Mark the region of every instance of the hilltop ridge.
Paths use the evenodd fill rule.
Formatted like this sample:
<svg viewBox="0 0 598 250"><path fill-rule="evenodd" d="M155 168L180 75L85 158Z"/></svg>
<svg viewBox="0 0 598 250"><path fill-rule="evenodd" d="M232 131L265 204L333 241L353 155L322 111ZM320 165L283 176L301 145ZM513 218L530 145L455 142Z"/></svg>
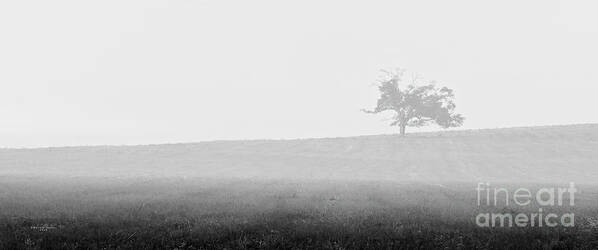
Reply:
<svg viewBox="0 0 598 250"><path fill-rule="evenodd" d="M480 181L593 182L598 178L598 124L571 125L415 133L403 138L395 135L376 135L334 138L282 140L221 141L193 143L129 146L98 146L0 150L0 175L127 176L175 177L242 178L356 179L402 181Z"/></svg>

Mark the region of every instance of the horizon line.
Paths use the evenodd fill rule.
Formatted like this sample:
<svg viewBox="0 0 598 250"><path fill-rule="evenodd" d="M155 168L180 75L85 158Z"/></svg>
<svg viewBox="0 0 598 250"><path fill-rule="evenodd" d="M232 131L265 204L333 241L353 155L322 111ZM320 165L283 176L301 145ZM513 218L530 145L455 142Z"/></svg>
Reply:
<svg viewBox="0 0 598 250"><path fill-rule="evenodd" d="M277 139L273 138L249 139L222 139L187 142L168 142L144 144L100 144L78 145L48 146L18 147L0 147L0 150L24 150L47 149L81 148L102 147L136 147L149 146L172 145L197 144L204 143L231 142L279 141L315 140L322 139L334 139L379 136L399 136L398 132L390 134L370 134L345 136L329 137L317 137L295 138L281 138ZM538 128L564 127L569 126L598 126L598 123L592 122L581 123L561 124L520 126L485 128L474 128L462 129L456 128L449 130L444 130L424 131L407 133L406 135L419 135L423 134L446 133L464 132L473 131L485 131L492 130Z"/></svg>

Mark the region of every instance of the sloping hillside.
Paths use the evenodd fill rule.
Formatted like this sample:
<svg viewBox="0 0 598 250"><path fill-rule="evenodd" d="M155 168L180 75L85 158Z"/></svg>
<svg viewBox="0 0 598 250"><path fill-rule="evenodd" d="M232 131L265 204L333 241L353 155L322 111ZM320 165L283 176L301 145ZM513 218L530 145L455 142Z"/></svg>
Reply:
<svg viewBox="0 0 598 250"><path fill-rule="evenodd" d="M266 178L376 179L385 180L438 182L449 181L494 181L557 182L577 181L583 183L595 183L598 178L598 124L479 130L409 134L405 139L394 135L367 136L339 138L289 140L226 141L179 144L136 146L105 146L26 149L0 149L0 175L6 176L13 175L119 176L124 177L136 176L149 177L162 176Z"/></svg>

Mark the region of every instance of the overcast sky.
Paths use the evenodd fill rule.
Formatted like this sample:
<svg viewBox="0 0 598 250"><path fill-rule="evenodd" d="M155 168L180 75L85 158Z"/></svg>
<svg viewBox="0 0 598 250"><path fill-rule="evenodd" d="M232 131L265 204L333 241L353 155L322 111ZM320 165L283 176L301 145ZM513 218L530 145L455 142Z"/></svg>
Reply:
<svg viewBox="0 0 598 250"><path fill-rule="evenodd" d="M75 145L168 143L228 139L331 137L389 133L396 133L398 128L389 126L388 116L363 114L360 109L374 107L377 98L374 84L382 69L405 67L456 91L457 110L466 117L464 129L598 122L598 46L598 1L354 1L153 1L77 1L1 1L0 9L0 147L29 147Z"/></svg>

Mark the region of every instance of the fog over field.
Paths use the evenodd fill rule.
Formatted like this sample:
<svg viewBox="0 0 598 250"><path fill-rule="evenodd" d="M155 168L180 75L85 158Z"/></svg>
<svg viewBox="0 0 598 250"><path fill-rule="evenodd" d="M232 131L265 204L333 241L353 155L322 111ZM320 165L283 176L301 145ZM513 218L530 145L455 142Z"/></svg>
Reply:
<svg viewBox="0 0 598 250"><path fill-rule="evenodd" d="M161 177L190 177L268 179L314 179L412 181L432 183L489 181L496 182L555 183L572 182L595 184L598 177L598 124L554 126L414 133L402 138L396 135L380 135L338 138L287 140L218 141L210 142L156 145L71 147L27 149L0 149L0 176L83 176L154 178Z"/></svg>
<svg viewBox="0 0 598 250"><path fill-rule="evenodd" d="M598 124L417 133L403 137L388 135L296 140L226 141L155 145L72 147L0 150L0 249L370 249L493 249L500 245L506 249L553 249L572 248L589 249L598 247L598 185ZM563 205L545 206L537 200L523 206L517 205L513 191L522 188L537 194L544 188L561 188L575 185L576 196L565 195ZM485 192L497 187L504 188L508 194L485 200ZM514 215L532 218L523 226L507 219ZM489 226L480 226L485 214L505 216L485 219ZM561 223L556 227L540 226L536 223ZM543 215L549 219L532 219Z"/></svg>
<svg viewBox="0 0 598 250"><path fill-rule="evenodd" d="M598 14L598 0L453 1L235 0L122 0L0 1L0 249L335 249L598 249L598 84Z"/></svg>

